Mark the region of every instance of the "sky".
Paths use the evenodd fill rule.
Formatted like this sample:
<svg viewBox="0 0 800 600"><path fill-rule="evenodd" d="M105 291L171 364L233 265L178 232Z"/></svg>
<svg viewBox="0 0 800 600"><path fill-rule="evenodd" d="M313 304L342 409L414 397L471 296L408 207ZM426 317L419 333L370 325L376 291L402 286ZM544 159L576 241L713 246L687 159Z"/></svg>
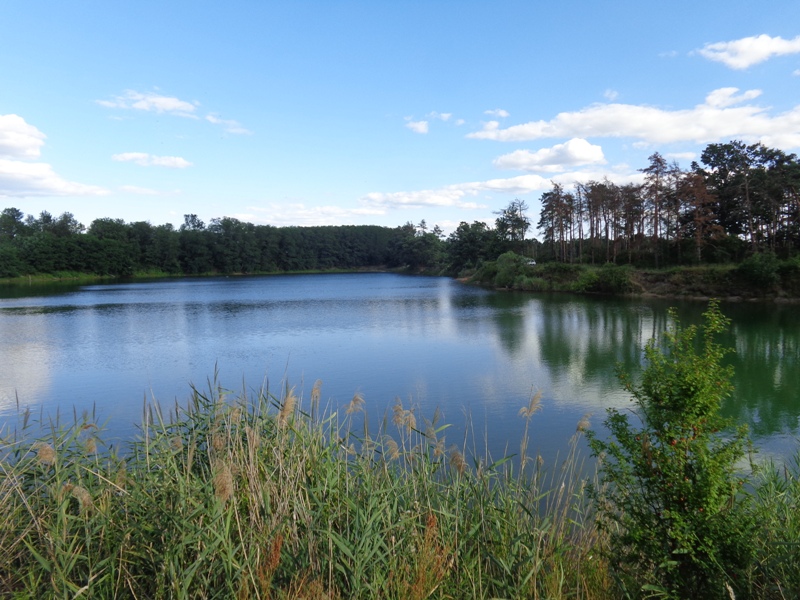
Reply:
<svg viewBox="0 0 800 600"><path fill-rule="evenodd" d="M538 220L541 194L557 183L608 179L617 183L638 182L654 151L687 169L708 144L740 140L800 154L800 1L646 1L306 0L211 1L5 0L0 5L0 208L16 207L26 214L71 212L84 226L101 217L179 226L187 213L206 221L227 216L253 223L286 226L372 224L394 227L423 220L450 233L461 222L488 221L515 199L525 200L534 226Z"/></svg>

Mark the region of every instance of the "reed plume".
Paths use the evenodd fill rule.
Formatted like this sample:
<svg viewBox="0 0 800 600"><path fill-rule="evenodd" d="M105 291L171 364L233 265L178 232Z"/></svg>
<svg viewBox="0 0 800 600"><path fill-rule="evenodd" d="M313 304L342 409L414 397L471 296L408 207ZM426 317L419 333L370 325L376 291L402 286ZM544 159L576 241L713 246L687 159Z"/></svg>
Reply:
<svg viewBox="0 0 800 600"><path fill-rule="evenodd" d="M297 399L294 393L294 387L288 393L278 413L278 417L277 418L279 426L283 427L287 424L289 419L294 413L296 405Z"/></svg>
<svg viewBox="0 0 800 600"><path fill-rule="evenodd" d="M223 503L227 502L232 495L234 486L232 473L229 467L226 463L219 461L217 464L213 481L215 496Z"/></svg>
<svg viewBox="0 0 800 600"><path fill-rule="evenodd" d="M524 418L529 419L537 412L541 409L541 401L542 395L541 391L538 391L534 394L532 394L528 405L521 407L518 414Z"/></svg>
<svg viewBox="0 0 800 600"><path fill-rule="evenodd" d="M41 442L37 445L37 459L42 466L51 466L55 463L57 455L53 447L49 444Z"/></svg>

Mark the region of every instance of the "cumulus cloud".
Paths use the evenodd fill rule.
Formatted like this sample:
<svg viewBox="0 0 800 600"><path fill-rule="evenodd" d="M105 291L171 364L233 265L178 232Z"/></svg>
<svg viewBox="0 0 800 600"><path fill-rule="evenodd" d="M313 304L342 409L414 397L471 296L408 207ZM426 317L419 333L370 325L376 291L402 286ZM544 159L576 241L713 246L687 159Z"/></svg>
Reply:
<svg viewBox="0 0 800 600"><path fill-rule="evenodd" d="M38 158L46 136L34 126L29 124L21 117L15 114L0 115L0 157L12 159L23 159Z"/></svg>
<svg viewBox="0 0 800 600"><path fill-rule="evenodd" d="M96 100L97 104L109 108L117 108L138 110L151 112L172 114L178 116L193 118L198 118L195 112L199 103L181 100L175 97L165 96L151 92L143 93L132 90L127 90L120 96L116 96L111 100Z"/></svg>
<svg viewBox="0 0 800 600"><path fill-rule="evenodd" d="M419 134L427 134L429 130L429 126L428 121L423 120L421 121L409 121L406 123L406 127Z"/></svg>
<svg viewBox="0 0 800 600"><path fill-rule="evenodd" d="M790 40L786 40L781 37L772 37L765 34L730 41L705 44L703 48L697 51L704 57L713 61L720 62L733 69L742 70L776 56L800 53L800 35Z"/></svg>
<svg viewBox="0 0 800 600"><path fill-rule="evenodd" d="M207 121L213 124L222 126L228 133L240 135L249 135L253 133L241 125L238 121L227 119L222 119L212 114L208 114L205 118Z"/></svg>
<svg viewBox="0 0 800 600"><path fill-rule="evenodd" d="M157 156L146 153L134 152L129 152L112 155L112 160L120 162L132 162L141 166L159 166L171 168L186 168L192 166L192 163L181 157L173 156Z"/></svg>
<svg viewBox="0 0 800 600"><path fill-rule="evenodd" d="M642 174L637 172L627 172L583 170L558 174L552 177L545 177L535 174L529 174L508 178L500 178L482 181L453 184L434 189L403 192L376 192L368 194L361 199L364 206L394 209L428 207L448 207L464 209L485 209L487 205L468 199L488 194L497 193L517 196L535 192L543 192L550 189L554 181L569 187L577 182L586 182L606 178L616 184L639 183L643 180Z"/></svg>
<svg viewBox="0 0 800 600"><path fill-rule="evenodd" d="M543 148L535 152L528 150L517 150L511 153L503 155L494 160L494 165L499 168L504 169L544 172L559 172L573 166L596 164L605 164L606 162L601 146L591 144L583 138L574 138L564 143L556 145L550 148Z"/></svg>
<svg viewBox="0 0 800 600"><path fill-rule="evenodd" d="M57 196L91 196L107 194L107 190L97 186L87 185L69 181L56 174L50 164L29 160L39 158L46 135L34 126L27 123L21 116L14 114L0 115L0 197Z"/></svg>
<svg viewBox="0 0 800 600"><path fill-rule="evenodd" d="M800 147L800 105L786 112L773 116L765 108L749 104L742 104L760 95L760 90L749 90L740 94L737 88L729 87L711 91L704 102L690 109L668 110L650 106L622 104L594 104L575 112L562 112L549 121L542 120L501 128L498 120L485 123L482 130L468 134L469 138L502 141L526 141L544 138L563 137L591 138L595 137L632 138L648 143L667 143L685 141L704 143L738 138L748 142L760 141L767 145L785 149Z"/></svg>
<svg viewBox="0 0 800 600"><path fill-rule="evenodd" d="M248 207L249 212L230 215L242 221L280 226L304 226L349 224L361 217L367 217L385 214L385 210L375 207L347 208L335 206L307 206L303 202L271 203L265 206L253 207Z"/></svg>
<svg viewBox="0 0 800 600"><path fill-rule="evenodd" d="M492 110L488 110L484 111L484 115L485 114L499 118L506 118L510 116L509 112L503 109L494 109Z"/></svg>
<svg viewBox="0 0 800 600"><path fill-rule="evenodd" d="M0 159L0 197L61 196L94 196L108 194L107 190L97 186L88 185L67 181L55 173L50 165L45 163Z"/></svg>

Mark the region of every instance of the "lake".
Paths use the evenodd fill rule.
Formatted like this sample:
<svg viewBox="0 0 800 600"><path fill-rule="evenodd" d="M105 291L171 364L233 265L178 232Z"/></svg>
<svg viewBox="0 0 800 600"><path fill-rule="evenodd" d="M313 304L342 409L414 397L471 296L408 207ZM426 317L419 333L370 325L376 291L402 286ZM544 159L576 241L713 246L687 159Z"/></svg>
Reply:
<svg viewBox="0 0 800 600"><path fill-rule="evenodd" d="M287 384L307 400L315 380L322 380L322 402L334 408L345 406L356 392L364 396L371 426L376 427L398 398L420 418L432 418L437 407L450 428L447 442L461 443L466 428L497 457L516 450L525 422L517 413L535 391L542 391L542 410L531 420L532 448L550 456L564 448L582 416L592 412L592 427L600 427L606 408L631 405L614 374L617 362L632 372L639 366L645 341L668 326L668 308L675 305L682 323L699 323L705 303L497 292L465 285L448 278L367 273L198 278L99 284L0 287L0 423L13 428L20 409L30 408L35 416L95 412L111 441L134 436L145 402L158 401L163 407L187 402L191 383L206 390L216 371L218 383L235 394L267 386L276 393ZM723 303L722 311L734 321L724 342L737 350L730 358L736 370L736 392L724 408L725 414L750 425L753 437L763 456L791 456L796 451L800 414L800 311L797 305Z"/></svg>

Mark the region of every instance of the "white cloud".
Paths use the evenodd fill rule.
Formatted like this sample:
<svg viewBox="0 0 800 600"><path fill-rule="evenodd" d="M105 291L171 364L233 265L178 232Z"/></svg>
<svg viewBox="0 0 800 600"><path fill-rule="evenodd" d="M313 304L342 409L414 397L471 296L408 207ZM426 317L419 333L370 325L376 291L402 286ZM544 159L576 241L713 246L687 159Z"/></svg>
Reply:
<svg viewBox="0 0 800 600"><path fill-rule="evenodd" d="M455 121L455 125L457 126L461 126L465 124L467 122L463 119L459 119Z"/></svg>
<svg viewBox="0 0 800 600"><path fill-rule="evenodd" d="M433 111L427 115L429 118L442 120L443 121L447 121L452 117L452 113L438 113L440 112Z"/></svg>
<svg viewBox="0 0 800 600"><path fill-rule="evenodd" d="M671 153L667 153L663 156L666 158L678 161L691 161L696 160L697 156L696 152L673 152Z"/></svg>
<svg viewBox="0 0 800 600"><path fill-rule="evenodd" d="M793 76L800 76L800 69L798 69L792 72Z"/></svg>
<svg viewBox="0 0 800 600"><path fill-rule="evenodd" d="M491 110L484 110L484 114L492 116L499 118L506 118L510 116L509 112L503 109L493 109Z"/></svg>
<svg viewBox="0 0 800 600"><path fill-rule="evenodd" d="M714 108L724 108L745 102L757 98L762 94L761 90L749 90L737 96L738 88L732 87L726 87L714 90L707 95L705 105Z"/></svg>
<svg viewBox="0 0 800 600"><path fill-rule="evenodd" d="M108 191L100 187L67 181L55 173L50 165L46 163L25 162L12 160L0 159L0 197L59 196L89 196L106 195Z"/></svg>
<svg viewBox="0 0 800 600"><path fill-rule="evenodd" d="M368 194L360 200L366 206L388 209L396 209L426 207L447 207L465 209L477 209L486 208L485 204L466 200L477 196L494 193L513 195L521 195L536 192L543 192L549 190L554 182L569 186L577 182L606 179L620 185L631 183L640 183L643 178L641 173L597 171L584 170L558 174L548 178L535 174L448 185L436 189L389 193L377 192Z"/></svg>
<svg viewBox="0 0 800 600"><path fill-rule="evenodd" d="M34 126L30 125L21 117L15 114L0 115L0 157L19 159L38 158L46 136Z"/></svg>
<svg viewBox="0 0 800 600"><path fill-rule="evenodd" d="M619 94L616 90L610 89L606 89L603 95L606 99L613 102L614 101L618 98Z"/></svg>
<svg viewBox="0 0 800 600"><path fill-rule="evenodd" d="M720 62L733 69L742 70L776 56L800 53L800 35L790 40L786 40L781 37L772 37L763 33L762 35L747 37L735 41L709 43L697 52L709 60Z"/></svg>
<svg viewBox="0 0 800 600"><path fill-rule="evenodd" d="M498 168L542 172L559 172L574 166L606 163L602 148L597 145L593 145L584 139L574 138L564 143L556 145L550 148L543 148L535 152L527 150L517 150L511 153L503 155L494 160L493 164Z"/></svg>
<svg viewBox="0 0 800 600"><path fill-rule="evenodd" d="M112 160L120 162L132 162L141 166L161 166L171 168L186 168L192 166L192 163L181 157L173 156L157 156L146 153L134 152L129 152L112 155Z"/></svg>
<svg viewBox="0 0 800 600"><path fill-rule="evenodd" d="M502 141L526 141L544 138L563 137L594 138L598 137L633 138L649 143L668 143L682 141L704 143L739 138L747 142L760 141L769 146L787 149L800 148L800 104L787 112L772 116L762 107L747 104L738 105L759 96L760 90L750 90L738 95L738 88L722 88L709 93L705 102L690 109L669 110L648 106L621 104L594 104L575 112L565 112L548 121L540 120L504 128L496 120L485 123L482 130L468 134L469 138Z"/></svg>
<svg viewBox="0 0 800 600"><path fill-rule="evenodd" d="M139 110L151 112L172 114L178 116L193 118L198 118L195 113L198 102L189 102L173 97L165 96L150 92L143 93L132 90L127 90L120 96L115 96L113 100L96 100L97 104L109 108L117 108Z"/></svg>
<svg viewBox="0 0 800 600"><path fill-rule="evenodd" d="M57 196L93 196L107 194L107 190L100 187L71 182L57 175L50 164L25 160L39 158L46 135L34 126L27 123L24 118L14 114L0 115L0 197Z"/></svg>
<svg viewBox="0 0 800 600"><path fill-rule="evenodd" d="M265 206L253 207L248 207L249 213L238 213L231 216L240 220L257 224L268 224L278 226L305 226L350 224L362 217L366 217L385 214L385 210L373 207L351 208L344 208L336 206L307 206L301 202L293 203L272 203Z"/></svg>
<svg viewBox="0 0 800 600"><path fill-rule="evenodd" d="M121 185L118 190L126 193L138 195L155 196L161 196L176 195L180 193L180 191L176 190L169 192L160 191L133 185Z"/></svg>
<svg viewBox="0 0 800 600"><path fill-rule="evenodd" d="M205 118L207 121L213 124L223 126L226 132L233 134L244 135L249 135L253 132L245 128L238 122L234 120L222 119L212 114L208 114Z"/></svg>
<svg viewBox="0 0 800 600"><path fill-rule="evenodd" d="M429 126L428 122L423 120L424 121L408 121L405 126L410 129L416 133L423 134L428 134Z"/></svg>

